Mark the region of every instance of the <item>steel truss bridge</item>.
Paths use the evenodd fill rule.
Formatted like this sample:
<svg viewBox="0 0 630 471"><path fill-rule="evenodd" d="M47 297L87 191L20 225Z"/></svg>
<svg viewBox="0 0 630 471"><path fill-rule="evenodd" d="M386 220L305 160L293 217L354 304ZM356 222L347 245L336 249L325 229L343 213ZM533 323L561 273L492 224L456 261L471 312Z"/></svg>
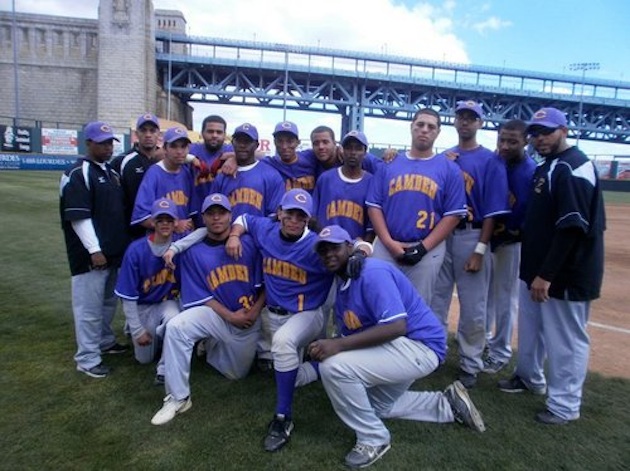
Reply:
<svg viewBox="0 0 630 471"><path fill-rule="evenodd" d="M363 129L364 117L409 120L418 108L431 107L440 113L445 124L453 124L455 104L460 100L473 99L482 103L486 112L485 129L494 130L503 122L515 118L528 120L535 111L544 106L554 106L566 112L569 120L569 136L602 142L630 144L630 83L555 74L423 60L387 55L281 44L180 35L158 32L156 36L156 54L158 74L164 89L186 102L203 102L335 113L342 116L342 134L352 129Z"/></svg>

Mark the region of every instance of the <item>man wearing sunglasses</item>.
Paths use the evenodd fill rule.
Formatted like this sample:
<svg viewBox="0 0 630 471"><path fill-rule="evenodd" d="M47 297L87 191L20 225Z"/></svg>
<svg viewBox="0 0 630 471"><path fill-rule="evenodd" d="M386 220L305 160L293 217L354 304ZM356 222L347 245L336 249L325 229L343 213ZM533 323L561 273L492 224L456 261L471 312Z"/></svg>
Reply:
<svg viewBox="0 0 630 471"><path fill-rule="evenodd" d="M567 143L567 121L564 113L554 108L542 108L534 114L528 126L528 132L538 153L545 159L536 170L524 222L520 274L522 282L519 304L517 367L512 378L498 382L502 391L512 393L526 391L541 395L547 393L546 410L537 414L536 419L541 424L562 425L579 418L583 385L587 371L589 352L589 338L586 330L591 301L599 297L603 274L605 215L601 190L595 166L581 150ZM546 378L543 370L545 355L548 360L548 370Z"/></svg>

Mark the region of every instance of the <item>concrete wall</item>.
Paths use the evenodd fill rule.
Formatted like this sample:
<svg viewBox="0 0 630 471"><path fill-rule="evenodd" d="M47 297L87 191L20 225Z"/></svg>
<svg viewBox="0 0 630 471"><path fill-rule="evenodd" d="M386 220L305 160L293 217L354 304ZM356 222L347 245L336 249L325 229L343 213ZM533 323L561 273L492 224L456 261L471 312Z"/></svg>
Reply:
<svg viewBox="0 0 630 471"><path fill-rule="evenodd" d="M31 14L16 13L19 84L19 125L32 126L39 123L47 127L79 128L88 121L99 119L107 121L118 131L127 131L138 115L150 110L165 119L167 114L166 93L157 82L155 58L155 27L179 33L186 33L186 22L181 12L174 10L159 10L154 13L152 0L99 0L99 20ZM13 48L13 14L9 11L0 11L0 76L4 80L0 89L0 121L8 123L16 117ZM192 108L172 96L171 101L171 119L192 127Z"/></svg>

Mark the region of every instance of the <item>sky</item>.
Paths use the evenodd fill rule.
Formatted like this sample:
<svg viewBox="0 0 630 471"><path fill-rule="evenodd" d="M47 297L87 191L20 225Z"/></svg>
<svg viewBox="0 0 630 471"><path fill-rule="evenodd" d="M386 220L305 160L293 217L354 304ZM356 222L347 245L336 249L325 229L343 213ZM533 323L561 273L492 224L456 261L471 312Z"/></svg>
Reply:
<svg viewBox="0 0 630 471"><path fill-rule="evenodd" d="M391 54L426 59L580 76L582 72L570 72L568 65L575 62L599 62L600 69L586 72L588 77L630 82L630 0L601 0L597 2L582 0L372 0L292 0L230 0L152 0L155 9L175 9L183 12L190 35L262 41ZM242 122L253 122L263 136L270 136L275 123L282 120L282 111L251 107L213 105L193 103L195 128L199 128L201 120L208 114L221 114L228 122L228 131ZM77 17L97 18L99 0L15 0L15 11ZM409 124L403 121L366 118L364 130L372 143L409 145ZM297 123L304 138L319 124L327 124L339 133L341 123L339 116L311 112L289 111L287 118ZM630 146L583 141L579 145L590 155L613 154L630 155ZM435 145L442 148L456 144L456 135L452 127L445 127ZM493 149L497 133L484 131L478 138L482 144ZM12 0L0 0L0 10L12 10Z"/></svg>

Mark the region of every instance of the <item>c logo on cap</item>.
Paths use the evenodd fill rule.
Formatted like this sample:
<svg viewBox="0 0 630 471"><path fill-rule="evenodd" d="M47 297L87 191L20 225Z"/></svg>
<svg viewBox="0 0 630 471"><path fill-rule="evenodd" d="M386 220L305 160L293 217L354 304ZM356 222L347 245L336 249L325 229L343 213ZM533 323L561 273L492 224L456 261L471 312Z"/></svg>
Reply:
<svg viewBox="0 0 630 471"><path fill-rule="evenodd" d="M246 123L241 126L242 131L243 130L249 130L251 126L249 125L251 124Z"/></svg>
<svg viewBox="0 0 630 471"><path fill-rule="evenodd" d="M216 194L214 195L212 195L210 199L215 202L222 202L222 199L220 195Z"/></svg>
<svg viewBox="0 0 630 471"><path fill-rule="evenodd" d="M307 198L305 194L301 193L299 193L294 196L295 200L301 203L305 203L307 202Z"/></svg>
<svg viewBox="0 0 630 471"><path fill-rule="evenodd" d="M347 134L350 136L356 136L358 135L358 131L352 130L354 131L351 131Z"/></svg>
<svg viewBox="0 0 630 471"><path fill-rule="evenodd" d="M165 209L170 207L170 205L169 201L165 200L162 200L158 202L158 206L161 208L165 208Z"/></svg>
<svg viewBox="0 0 630 471"><path fill-rule="evenodd" d="M292 123L288 122L283 122L281 125L281 127L287 129L291 129L292 127Z"/></svg>
<svg viewBox="0 0 630 471"><path fill-rule="evenodd" d="M184 130L180 128L176 128L174 132L177 134L184 134Z"/></svg>
<svg viewBox="0 0 630 471"><path fill-rule="evenodd" d="M153 118L154 117L150 114L148 113L144 115L143 118L147 120L152 120Z"/></svg>
<svg viewBox="0 0 630 471"><path fill-rule="evenodd" d="M545 110L539 110L533 115L533 119L540 119L545 118L547 114Z"/></svg>
<svg viewBox="0 0 630 471"><path fill-rule="evenodd" d="M101 125L100 130L104 132L110 132L112 131L110 126L106 124L102 124L104 125Z"/></svg>
<svg viewBox="0 0 630 471"><path fill-rule="evenodd" d="M327 237L331 235L331 229L329 228L325 228L320 232L319 236L323 238L323 237Z"/></svg>

